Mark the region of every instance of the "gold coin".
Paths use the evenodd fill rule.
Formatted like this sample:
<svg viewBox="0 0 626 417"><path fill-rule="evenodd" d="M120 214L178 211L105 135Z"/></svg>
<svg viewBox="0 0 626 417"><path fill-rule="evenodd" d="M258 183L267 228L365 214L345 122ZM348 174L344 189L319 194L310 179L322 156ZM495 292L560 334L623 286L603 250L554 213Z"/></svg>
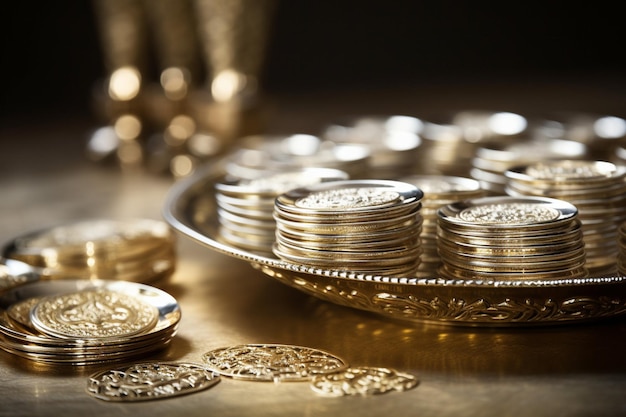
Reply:
<svg viewBox="0 0 626 417"><path fill-rule="evenodd" d="M419 384L419 380L413 375L395 370L390 368L372 367L351 367L344 371L325 375L315 376L310 386L313 391L321 395L334 397L356 395L375 395L395 391L405 391L414 388Z"/></svg>
<svg viewBox="0 0 626 417"><path fill-rule="evenodd" d="M34 327L42 333L55 337L81 339L95 339L127 337L147 332L153 328L157 322L159 313L156 307L142 301L138 298L113 291L97 289L99 290L88 290L46 297L41 300L31 309L30 318Z"/></svg>
<svg viewBox="0 0 626 417"><path fill-rule="evenodd" d="M310 380L315 376L345 370L348 366L347 362L339 357L319 349L291 345L269 344L246 344L215 349L202 354L202 360L207 368L221 375L237 379L256 381L305 381Z"/></svg>
<svg viewBox="0 0 626 417"><path fill-rule="evenodd" d="M90 375L86 389L87 393L93 397L104 401L129 402L152 400L184 395L210 388L220 381L219 376L200 365L189 363L158 362L136 364L125 367L100 371Z"/></svg>

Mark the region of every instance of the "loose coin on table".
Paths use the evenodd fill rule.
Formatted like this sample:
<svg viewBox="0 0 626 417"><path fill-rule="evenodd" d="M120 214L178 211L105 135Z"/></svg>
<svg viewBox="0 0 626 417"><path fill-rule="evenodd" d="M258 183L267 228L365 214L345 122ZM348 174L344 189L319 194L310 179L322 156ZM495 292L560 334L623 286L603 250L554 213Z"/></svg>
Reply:
<svg viewBox="0 0 626 417"><path fill-rule="evenodd" d="M202 356L202 360L207 368L223 376L244 380L277 382L288 381L308 381L314 376L345 370L348 366L347 362L339 357L319 349L291 345L271 344L246 344L220 348L206 352Z"/></svg>
<svg viewBox="0 0 626 417"><path fill-rule="evenodd" d="M418 386L419 380L413 375L395 370L390 368L372 367L364 367L351 367L343 371L337 372L330 374L315 376L311 383L311 389L321 395L333 397L355 395L372 395L381 394L393 391L405 391Z"/></svg>
<svg viewBox="0 0 626 417"><path fill-rule="evenodd" d="M147 362L114 369L108 369L94 373L89 377L86 389L87 393L93 397L104 401L127 402L151 400L173 397L192 393L207 389L217 384L220 380L219 375L208 370L203 366L191 363L159 362Z"/></svg>

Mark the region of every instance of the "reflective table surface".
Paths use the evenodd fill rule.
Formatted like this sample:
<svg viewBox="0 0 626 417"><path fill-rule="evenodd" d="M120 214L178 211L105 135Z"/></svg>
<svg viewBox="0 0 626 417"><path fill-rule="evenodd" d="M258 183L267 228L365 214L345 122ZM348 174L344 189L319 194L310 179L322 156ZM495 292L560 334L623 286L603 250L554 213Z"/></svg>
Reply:
<svg viewBox="0 0 626 417"><path fill-rule="evenodd" d="M181 236L177 243L178 263L175 273L167 280L150 283L176 297L183 312L179 330L168 349L143 359L200 363L202 354L214 348L247 343L281 343L317 348L336 354L355 366L390 367L416 375L420 384L412 390L368 397L327 398L315 394L305 382L262 383L225 379L209 390L174 398L136 403L110 403L91 398L85 391L88 375L109 365L88 367L46 367L0 352L0 416L68 415L225 416L335 416L339 415L500 416L626 416L626 321L625 317L585 324L521 328L458 327L399 321L325 302L286 286L256 270L246 262L213 251ZM164 200L175 179L140 173L130 174L92 164L83 157L84 139L91 125L62 120L37 126L3 128L1 140L3 147L0 170L0 236L4 243L23 233L84 218L107 217L142 217L160 219ZM369 112L375 108L342 107L351 102L336 101L329 109L323 96L279 108L283 115L273 128L291 132L302 126L314 126L339 113ZM418 101L425 109L430 103L443 108L446 104L436 92L429 92L431 100ZM593 104L607 106L615 101L584 95ZM406 96L388 109L394 112L411 101ZM468 94L460 105L467 105L472 95ZM317 105L329 113L319 113ZM555 100L565 100L555 93Z"/></svg>

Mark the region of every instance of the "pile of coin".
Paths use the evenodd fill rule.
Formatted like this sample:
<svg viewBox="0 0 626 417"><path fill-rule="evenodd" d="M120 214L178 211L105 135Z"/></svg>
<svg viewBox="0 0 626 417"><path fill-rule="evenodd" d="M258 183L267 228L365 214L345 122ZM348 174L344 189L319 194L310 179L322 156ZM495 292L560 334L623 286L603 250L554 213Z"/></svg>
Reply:
<svg viewBox="0 0 626 417"><path fill-rule="evenodd" d="M255 179L262 176L308 167L318 167L338 169L347 172L351 178L361 178L368 173L370 168L371 150L367 145L356 143L339 143L323 139L317 136L305 134L294 134L290 135L257 135L245 137L239 140L237 148L224 157L225 171L228 175L243 179Z"/></svg>
<svg viewBox="0 0 626 417"><path fill-rule="evenodd" d="M398 180L412 184L419 188L424 194L422 201L421 213L423 220L421 236L421 243L423 251L419 267L418 274L425 277L435 277L441 264L437 246L437 235L438 209L446 205L459 201L478 198L486 196L486 190L482 189L479 182L470 178L452 176L432 175L413 175L401 178Z"/></svg>
<svg viewBox="0 0 626 417"><path fill-rule="evenodd" d="M53 279L67 279L88 278L142 282L148 282L170 276L175 271L176 259L176 236L168 224L162 221L147 219L116 220L112 219L89 219L53 227L18 237L5 247L3 257L18 260L41 269L42 277Z"/></svg>
<svg viewBox="0 0 626 417"><path fill-rule="evenodd" d="M379 275L395 275L412 274L418 268L422 251L420 237L423 219L420 212L423 193L416 186L404 182L388 180L346 180L331 182L295 189L281 195L276 199L274 215L276 222L276 241L272 250L277 257L296 263L331 270L349 271L355 273Z"/></svg>
<svg viewBox="0 0 626 417"><path fill-rule="evenodd" d="M273 216L275 198L281 194L291 189L313 184L339 180L348 180L348 174L340 170L328 168L304 168L291 170L280 173L273 173L262 175L255 179L225 178L215 184L215 196L216 200L219 226L219 238L225 243L243 249L267 255L272 253L272 246L275 240L275 222Z"/></svg>
<svg viewBox="0 0 626 417"><path fill-rule="evenodd" d="M606 161L586 160L556 160L540 162L523 166L513 167L506 172L507 182L506 193L513 196L543 196L565 200L576 206L579 211L579 217L583 229L588 269L596 274L614 270L618 247L617 242L618 228L626 219L626 168Z"/></svg>
<svg viewBox="0 0 626 417"><path fill-rule="evenodd" d="M589 275L585 265L585 254L582 230L577 208L573 205L561 200L537 197L492 196L458 202L442 207L438 212L438 247L442 262L439 275L447 279L482 280L547 280L561 278L580 278Z"/></svg>
<svg viewBox="0 0 626 417"><path fill-rule="evenodd" d="M420 148L419 157L416 161L414 173L421 174L443 175L456 176L468 176L471 166L471 159L474 154L477 145L466 140L460 127L450 123L438 123L431 121L426 121L422 132L423 142Z"/></svg>
<svg viewBox="0 0 626 417"><path fill-rule="evenodd" d="M168 293L145 284L121 281L87 280L57 280L33 282L10 290L0 295L0 348L19 357L28 359L42 364L71 365L88 365L103 362L121 361L136 357L140 357L165 348L176 334L181 315L177 301Z"/></svg>
<svg viewBox="0 0 626 417"><path fill-rule="evenodd" d="M343 145L351 144L364 146L370 150L369 167L368 174L371 178L388 179L412 173L415 166L415 161L421 149L422 141L421 134L425 123L420 119L412 116L398 115L385 116L381 115L374 115L351 118L333 123L326 127L321 136L327 141ZM352 176L352 178L364 178L362 177Z"/></svg>

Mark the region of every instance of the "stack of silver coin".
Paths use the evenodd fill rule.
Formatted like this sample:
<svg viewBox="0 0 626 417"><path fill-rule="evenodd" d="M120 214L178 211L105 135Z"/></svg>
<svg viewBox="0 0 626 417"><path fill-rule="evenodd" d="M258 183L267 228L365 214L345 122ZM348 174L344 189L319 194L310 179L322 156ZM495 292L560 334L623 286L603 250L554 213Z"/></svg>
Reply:
<svg viewBox="0 0 626 417"><path fill-rule="evenodd" d="M305 134L295 134L291 135L258 135L245 137L238 142L239 146L224 158L225 170L228 175L243 179L255 179L259 177L307 167L320 167L337 169L347 172L351 178L361 178L369 173L371 154L371 150L367 145L352 143L337 143L325 140L317 136Z"/></svg>
<svg viewBox="0 0 626 417"><path fill-rule="evenodd" d="M431 120L425 121L422 136L424 140L420 151L419 174L434 174L465 177L469 176L472 168L472 160L477 148L487 141L493 141L499 143L508 143L528 134L528 121L524 116L515 113L496 111L468 110L454 113L450 115L448 122L435 122Z"/></svg>
<svg viewBox="0 0 626 417"><path fill-rule="evenodd" d="M14 288L0 295L0 348L19 357L48 365L87 365L122 361L147 355L168 346L176 333L181 316L180 308L176 300L166 292L148 285L133 282L94 280L50 280L35 282Z"/></svg>
<svg viewBox="0 0 626 417"><path fill-rule="evenodd" d="M420 213L423 194L416 186L404 182L385 180L349 180L325 183L292 190L276 198L274 215L276 222L276 242L273 248L274 255L284 260L329 270L348 271L352 273L378 275L411 275L418 268L422 251L420 237L423 219Z"/></svg>
<svg viewBox="0 0 626 417"><path fill-rule="evenodd" d="M562 200L534 197L493 196L459 202L442 207L438 212L438 248L442 263L439 276L448 279L481 280L547 280L559 278L578 278L587 276L582 230L576 206Z"/></svg>
<svg viewBox="0 0 626 417"><path fill-rule="evenodd" d="M3 257L11 259L15 259L42 269L42 274L51 279L82 278L90 278L144 282L168 277L173 273L176 263L176 242L175 235L167 223L161 221L148 219L89 219L61 225L17 237L4 250Z"/></svg>
<svg viewBox="0 0 626 417"><path fill-rule="evenodd" d="M585 160L561 160L540 162L512 168L506 172L507 182L506 193L513 196L543 196L565 200L575 205L579 211L579 216L583 229L589 270L595 273L610 272L615 266L615 261L618 249L617 238L619 225L626 220L626 168L605 161Z"/></svg>
<svg viewBox="0 0 626 417"><path fill-rule="evenodd" d="M420 148L419 157L415 166L414 173L419 174L459 176L468 176L471 166L471 159L475 152L476 144L468 142L463 135L462 129L458 126L451 124L436 123L432 121L426 121L424 127L422 134L423 142Z"/></svg>
<svg viewBox="0 0 626 417"><path fill-rule="evenodd" d="M518 139L508 142L487 142L478 147L472 162L472 168L469 175L480 182L482 187L497 195L504 195L507 181L505 173L511 167L530 164L542 160L577 159L583 159L587 157L587 147L583 144L574 141L559 139Z"/></svg>
<svg viewBox="0 0 626 417"><path fill-rule="evenodd" d="M272 246L275 240L274 201L276 197L291 189L324 182L342 180L347 180L350 176L345 172L340 170L328 168L303 168L277 173L270 173L254 179L232 179L226 178L215 184L216 199L219 227L219 238L224 242L239 248L267 255L272 253Z"/></svg>
<svg viewBox="0 0 626 417"><path fill-rule="evenodd" d="M423 219L423 223L421 235L421 242L423 251L418 272L420 276L435 277L441 264L437 246L437 223L438 219L437 212L440 207L459 201L483 197L487 194L486 190L482 189L479 182L469 178L452 176L430 175L414 175L400 178L399 180L415 185L424 193L421 212Z"/></svg>
<svg viewBox="0 0 626 417"><path fill-rule="evenodd" d="M421 148L422 142L421 134L425 123L417 117L399 115L389 116L367 116L351 118L334 123L325 128L321 136L326 140L335 143L344 145L348 144L366 146L371 152L368 175L372 178L387 179L395 178L399 175L407 175L413 171Z"/></svg>

